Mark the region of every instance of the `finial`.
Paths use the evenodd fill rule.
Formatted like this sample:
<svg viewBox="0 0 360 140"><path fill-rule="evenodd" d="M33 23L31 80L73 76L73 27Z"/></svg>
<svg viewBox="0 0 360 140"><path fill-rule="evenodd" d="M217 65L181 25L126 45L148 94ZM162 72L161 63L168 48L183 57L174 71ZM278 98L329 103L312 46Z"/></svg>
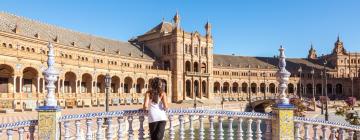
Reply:
<svg viewBox="0 0 360 140"><path fill-rule="evenodd" d="M162 22L166 21L165 20L165 19L166 18L162 17Z"/></svg>
<svg viewBox="0 0 360 140"><path fill-rule="evenodd" d="M340 42L340 33L338 33L337 40L337 42Z"/></svg>
<svg viewBox="0 0 360 140"><path fill-rule="evenodd" d="M287 105L292 105L289 102L289 100L285 92L287 88L288 81L289 81L290 74L291 73L286 70L286 59L284 51L285 50L281 44L279 50L280 54L279 59L279 63L278 65L279 69L276 74L277 78L277 80L279 83L279 101L278 105L282 105L280 106Z"/></svg>
<svg viewBox="0 0 360 140"><path fill-rule="evenodd" d="M48 68L44 71L43 70L43 74L47 83L46 87L47 89L47 95L45 100L46 106L50 106L55 107L57 106L57 102L55 96L55 83L59 74L59 72L55 67L55 55L54 48L51 42L49 41L47 46L49 50L47 64L48 64Z"/></svg>

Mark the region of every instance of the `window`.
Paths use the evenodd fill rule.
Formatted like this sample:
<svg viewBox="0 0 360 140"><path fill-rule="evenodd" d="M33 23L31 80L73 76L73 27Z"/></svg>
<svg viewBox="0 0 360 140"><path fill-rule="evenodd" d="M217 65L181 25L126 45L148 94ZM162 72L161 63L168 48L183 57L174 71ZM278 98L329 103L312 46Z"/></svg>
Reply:
<svg viewBox="0 0 360 140"><path fill-rule="evenodd" d="M32 91L32 79L24 79L23 82L24 80L23 91L25 93L31 93Z"/></svg>

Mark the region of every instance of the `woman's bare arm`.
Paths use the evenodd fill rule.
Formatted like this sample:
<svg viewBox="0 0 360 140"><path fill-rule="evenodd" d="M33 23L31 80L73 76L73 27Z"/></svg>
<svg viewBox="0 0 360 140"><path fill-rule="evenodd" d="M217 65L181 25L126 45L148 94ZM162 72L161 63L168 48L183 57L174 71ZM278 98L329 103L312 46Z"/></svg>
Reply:
<svg viewBox="0 0 360 140"><path fill-rule="evenodd" d="M145 95L144 99L145 98L144 100L143 109L146 110L148 109L149 99L149 93L147 92L146 91Z"/></svg>
<svg viewBox="0 0 360 140"><path fill-rule="evenodd" d="M162 102L164 106L164 108L166 111L169 107L167 100L167 97L165 92L163 92L162 98Z"/></svg>

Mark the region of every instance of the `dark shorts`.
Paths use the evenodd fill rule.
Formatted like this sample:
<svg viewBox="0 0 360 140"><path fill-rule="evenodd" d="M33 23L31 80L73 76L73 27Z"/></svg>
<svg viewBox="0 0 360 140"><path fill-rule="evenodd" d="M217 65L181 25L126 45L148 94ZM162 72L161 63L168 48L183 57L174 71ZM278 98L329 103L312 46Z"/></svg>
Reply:
<svg viewBox="0 0 360 140"><path fill-rule="evenodd" d="M166 123L166 121L159 121L155 122L149 123L149 127L151 140L163 140L164 134Z"/></svg>

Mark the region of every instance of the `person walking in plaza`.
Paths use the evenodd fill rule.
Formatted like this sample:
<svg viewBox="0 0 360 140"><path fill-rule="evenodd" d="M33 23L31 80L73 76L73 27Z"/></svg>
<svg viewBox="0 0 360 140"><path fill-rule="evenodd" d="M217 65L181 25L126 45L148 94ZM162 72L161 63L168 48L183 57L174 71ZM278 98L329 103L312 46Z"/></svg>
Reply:
<svg viewBox="0 0 360 140"><path fill-rule="evenodd" d="M150 90L146 92L145 97L145 101L143 105L143 109L148 111L148 118L150 134L151 140L163 140L164 134L167 118L166 112L165 112L168 108L168 106L166 94L162 89L163 84L161 79L159 78L154 78L151 83L150 86Z"/></svg>

